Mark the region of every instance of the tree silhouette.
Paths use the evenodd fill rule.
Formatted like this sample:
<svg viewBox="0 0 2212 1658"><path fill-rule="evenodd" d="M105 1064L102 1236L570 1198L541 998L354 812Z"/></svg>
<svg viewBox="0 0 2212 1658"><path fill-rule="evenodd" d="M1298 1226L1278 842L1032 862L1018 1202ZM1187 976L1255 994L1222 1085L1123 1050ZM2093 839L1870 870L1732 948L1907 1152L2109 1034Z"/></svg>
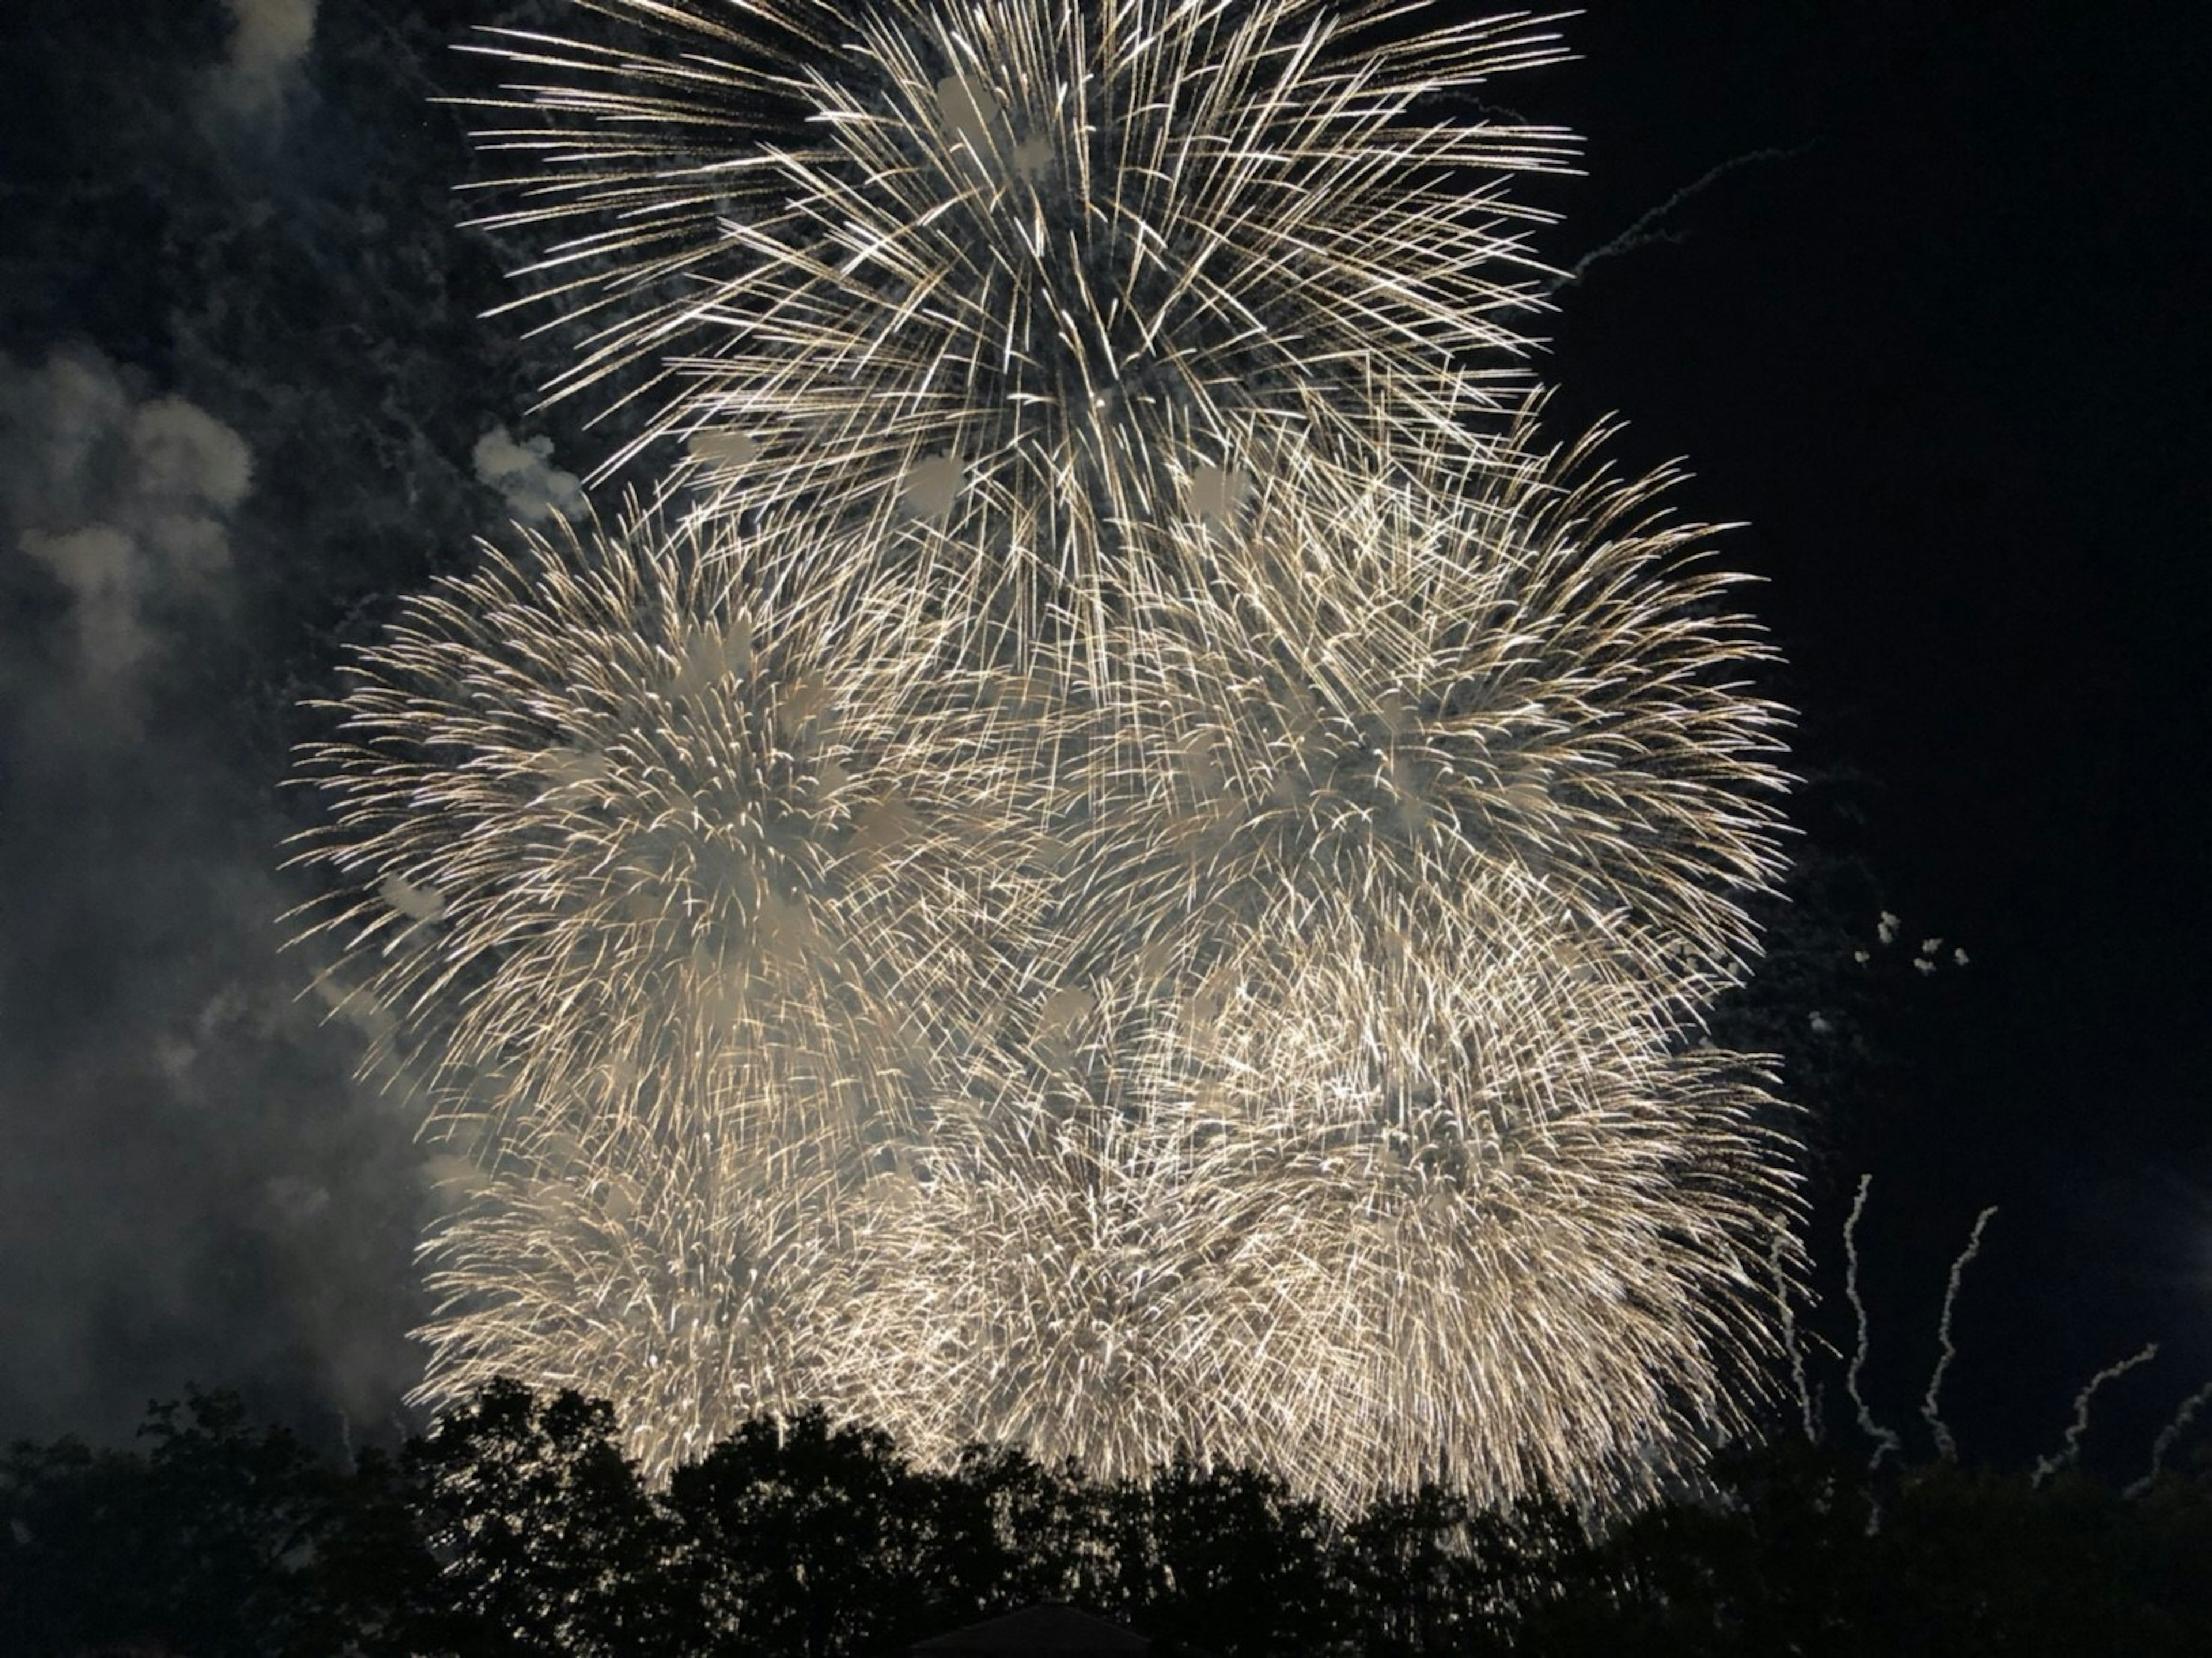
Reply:
<svg viewBox="0 0 2212 1658"><path fill-rule="evenodd" d="M234 1395L191 1392L184 1402L153 1406L141 1435L144 1451L93 1450L70 1438L48 1447L16 1444L0 1467L0 1625L24 1651L63 1653L135 1647L221 1658L236 1655L325 1655L348 1647L372 1654L412 1615L429 1574L386 1462L348 1473L329 1467L283 1427L249 1427L245 1406Z"/></svg>
<svg viewBox="0 0 2212 1658"><path fill-rule="evenodd" d="M1491 1509L1439 1482L1335 1515L1292 1496L1270 1474L1180 1455L1145 1479L1103 1482L1006 1448L975 1448L942 1472L911 1467L885 1435L813 1414L749 1421L653 1492L620 1452L610 1406L496 1382L403 1450L330 1467L282 1428L252 1426L235 1397L198 1394L154 1409L136 1448L18 1444L0 1463L0 1649L40 1658L189 1654L191 1658L550 1658L550 1654L869 1658L1014 1607L1057 1599L1122 1619L1164 1644L1233 1658L1425 1658L1425 1655L1770 1655L1872 1658L1924 1652L2179 1655L2212 1649L2212 1458L2203 1454L2123 1494L2084 1475L1883 1462L1791 1438L1715 1457L1697 1488L1592 1533L1552 1498Z"/></svg>
<svg viewBox="0 0 2212 1658"><path fill-rule="evenodd" d="M931 1568L930 1485L910 1472L884 1435L856 1428L834 1427L818 1409L781 1421L757 1417L672 1475L665 1503L677 1540L674 1576L705 1643L696 1650L727 1655L787 1654L812 1658L878 1649L925 1633L967 1610Z"/></svg>
<svg viewBox="0 0 2212 1658"><path fill-rule="evenodd" d="M672 1528L616 1444L612 1406L565 1391L544 1400L514 1381L497 1381L407 1447L403 1457L427 1544L441 1567L451 1606L477 1626L469 1651L550 1658L627 1658L681 1650L678 1617L668 1596Z"/></svg>

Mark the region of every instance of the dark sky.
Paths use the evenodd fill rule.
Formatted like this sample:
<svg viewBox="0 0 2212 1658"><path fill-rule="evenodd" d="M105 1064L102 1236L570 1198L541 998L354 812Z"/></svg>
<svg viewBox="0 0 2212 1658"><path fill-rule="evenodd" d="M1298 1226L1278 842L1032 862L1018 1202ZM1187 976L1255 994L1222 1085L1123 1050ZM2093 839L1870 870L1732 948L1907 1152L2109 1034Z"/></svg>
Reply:
<svg viewBox="0 0 2212 1658"><path fill-rule="evenodd" d="M1808 828L1864 856L1911 938L1942 933L1972 957L1958 981L1907 985L1881 1009L1900 1059L1836 1123L1835 1176L1875 1174L1865 1236L1883 1271L1872 1376L1909 1390L1924 1378L1946 1262L1982 1205L2002 1206L1962 1302L1956 1425L2026 1455L2062 1424L2081 1379L2154 1338L2163 1357L2113 1391L2110 1448L2126 1450L2125 1411L2152 1418L2212 1376L2212 1114L2206 1112L2208 734L2204 634L2212 615L2212 385L2206 325L2209 26L2121 4L1601 4L1570 29L1586 61L1553 75L1558 112L1588 135L1590 181L1566 193L1569 249L1589 246L1717 165L1751 155L1663 222L1681 238L1594 264L1560 299L1555 371L1574 414L1625 413L1637 458L1689 457L1699 513L1750 521L1737 552L1771 582L1758 603L1790 653L1808 772L1863 772L1869 786L1833 791L1868 815L1863 831L1817 812ZM1840 1218L1826 1192L1824 1253Z"/></svg>
<svg viewBox="0 0 2212 1658"><path fill-rule="evenodd" d="M1626 461L1688 460L1684 511L1748 524L1729 544L1791 661L1809 852L1837 874L1799 906L1787 957L1821 1017L1872 1056L1819 1074L1814 1234L1828 1339L1848 1342L1836 1231L1858 1175L1875 1177L1864 1228L1876 1412L1904 1427L1927 1377L1945 1271L1981 1206L2001 1206L1961 1303L1950 1417L1968 1453L2019 1458L2055 1448L2085 1378L2154 1338L2165 1351L2100 1400L2092 1455L2127 1473L2176 1402L2212 1378L2212 1139L2205 1104L2207 723L2200 647L2212 598L2212 363L2204 321L2209 24L2122 3L1614 0L1564 26L1581 60L1498 86L1499 104L1587 135L1589 177L1529 182L1526 195L1566 215L1541 250L1568 267L1687 192L1559 291L1545 361L1560 429L1618 410ZM314 961L276 953L279 914L308 891L277 865L303 805L277 786L338 654L478 532L563 500L600 445L566 411L528 412L547 361L476 313L501 297L497 249L450 228L469 161L454 115L426 101L477 73L443 49L464 25L530 5L240 0L256 29L231 37L221 1L16 0L0 28L13 73L0 143L0 1435L115 1431L188 1380L237 1384L303 1419L384 1421L410 1377L410 1242L425 1198L407 1106L348 1079L357 1037L309 992ZM1914 973L1911 944L1943 937L1938 971ZM1875 944L1885 907L1905 936Z"/></svg>

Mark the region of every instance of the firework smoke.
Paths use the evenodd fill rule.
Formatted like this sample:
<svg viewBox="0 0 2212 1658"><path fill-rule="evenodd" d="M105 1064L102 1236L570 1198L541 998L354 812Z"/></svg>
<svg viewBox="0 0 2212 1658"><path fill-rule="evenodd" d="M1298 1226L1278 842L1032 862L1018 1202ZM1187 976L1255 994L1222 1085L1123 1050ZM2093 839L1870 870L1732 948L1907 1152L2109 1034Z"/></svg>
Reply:
<svg viewBox="0 0 2212 1658"><path fill-rule="evenodd" d="M1443 1469L1498 1498L1541 1481L1596 1503L1650 1490L1714 1434L1741 1428L1773 1337L1774 1277L1796 1272L1787 1142L1757 1063L1693 1045L1702 1010L1757 948L1740 902L1777 876L1779 711L1744 688L1769 652L1705 558L1708 531L1657 513L1667 476L1629 481L1536 436L1537 401L1498 391L1528 260L1501 180L1565 156L1562 135L1437 116L1443 97L1554 51L1524 17L1407 34L1393 8L1000 1L969 9L594 0L624 44L500 33L491 51L530 74L492 143L541 161L500 225L560 231L538 296L591 333L559 386L647 397L643 437L687 440L659 505L539 536L411 604L338 705L340 733L309 755L333 815L310 853L343 886L323 916L345 988L391 1013L382 1065L429 1081L454 1198L426 1249L441 1304L423 1397L446 1403L501 1371L613 1397L640 1457L659 1473L753 1413L823 1401L938 1456L983 1437L1130 1473L1185 1443L1342 1500Z"/></svg>

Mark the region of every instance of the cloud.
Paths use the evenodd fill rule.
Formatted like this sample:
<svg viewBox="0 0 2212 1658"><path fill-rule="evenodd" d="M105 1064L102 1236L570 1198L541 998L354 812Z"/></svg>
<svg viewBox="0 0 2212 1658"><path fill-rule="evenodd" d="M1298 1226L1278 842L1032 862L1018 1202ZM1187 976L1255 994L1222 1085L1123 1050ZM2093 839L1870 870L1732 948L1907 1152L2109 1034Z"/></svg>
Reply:
<svg viewBox="0 0 2212 1658"><path fill-rule="evenodd" d="M584 499L578 477L551 465L552 440L541 434L517 442L505 426L496 426L477 440L471 457L477 478L500 493L511 515L523 524L538 524L556 514L574 515L582 508Z"/></svg>
<svg viewBox="0 0 2212 1658"><path fill-rule="evenodd" d="M216 100L236 114L260 114L279 105L311 46L315 28L317 0L225 0L232 21L226 59L213 80Z"/></svg>
<svg viewBox="0 0 2212 1658"><path fill-rule="evenodd" d="M113 364L94 352L61 351L35 369L0 358L0 521L15 551L48 576L65 596L70 638L63 679L49 689L74 704L72 723L131 724L140 685L179 627L206 623L227 598L231 564L229 520L252 487L252 455L242 438L219 420L179 398L140 398Z"/></svg>
<svg viewBox="0 0 2212 1658"><path fill-rule="evenodd" d="M0 1435L126 1431L151 1393L172 1396L187 1382L250 1386L264 1403L381 1416L419 1367L404 1332L419 1314L410 1258L427 1188L412 1107L354 1079L362 1040L390 1016L356 995L315 992L313 962L280 954L284 913L307 896L276 872L289 823L276 801L283 743L241 712L241 698L261 695L270 653L253 638L245 574L299 553L297 526L269 522L249 444L221 419L94 351L76 347L32 366L0 359L0 1261L18 1263L0 1300Z"/></svg>

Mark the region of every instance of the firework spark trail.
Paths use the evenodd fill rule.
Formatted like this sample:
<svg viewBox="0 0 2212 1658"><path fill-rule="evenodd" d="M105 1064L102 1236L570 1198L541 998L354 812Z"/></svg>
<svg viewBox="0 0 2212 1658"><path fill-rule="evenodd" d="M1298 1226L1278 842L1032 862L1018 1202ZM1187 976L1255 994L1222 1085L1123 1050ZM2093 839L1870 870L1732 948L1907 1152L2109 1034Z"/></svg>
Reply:
<svg viewBox="0 0 2212 1658"><path fill-rule="evenodd" d="M1791 1394L1799 1406L1802 1425L1808 1445L1820 1443L1820 1416L1808 1373L1804 1341L1798 1330L1793 1297L1798 1288L1786 1260L1790 1239L1786 1230L1778 1227L1770 1248L1769 1265L1773 1281L1773 1293L1780 1322L1778 1340L1790 1365Z"/></svg>
<svg viewBox="0 0 2212 1658"><path fill-rule="evenodd" d="M1650 1491L1711 1436L1742 1427L1774 1345L1769 1278L1798 1270L1788 1141L1758 1062L1686 1044L1758 946L1740 902L1778 877L1780 711L1746 688L1771 653L1705 558L1709 531L1658 515L1668 476L1618 480L1582 445L1538 443L1535 400L1499 391L1533 272L1505 177L1563 164L1562 134L1430 119L1437 99L1556 52L1526 16L1405 33L1395 6L1335 13L1312 0L874 4L847 17L804 0L592 0L628 45L500 32L491 50L525 74L491 142L541 162L499 226L570 238L534 270L543 301L590 335L558 387L645 398L645 434L690 445L659 507L541 537L413 603L337 705L341 734L309 753L333 819L309 851L343 886L317 926L343 947L343 982L388 1015L383 1066L422 1056L459 1183L424 1253L439 1304L423 1398L447 1403L501 1371L615 1398L635 1453L658 1473L757 1411L814 1401L888 1425L925 1456L985 1436L1132 1473L1186 1442L1343 1500L1448 1466L1496 1498L1542 1482L1597 1504Z"/></svg>

